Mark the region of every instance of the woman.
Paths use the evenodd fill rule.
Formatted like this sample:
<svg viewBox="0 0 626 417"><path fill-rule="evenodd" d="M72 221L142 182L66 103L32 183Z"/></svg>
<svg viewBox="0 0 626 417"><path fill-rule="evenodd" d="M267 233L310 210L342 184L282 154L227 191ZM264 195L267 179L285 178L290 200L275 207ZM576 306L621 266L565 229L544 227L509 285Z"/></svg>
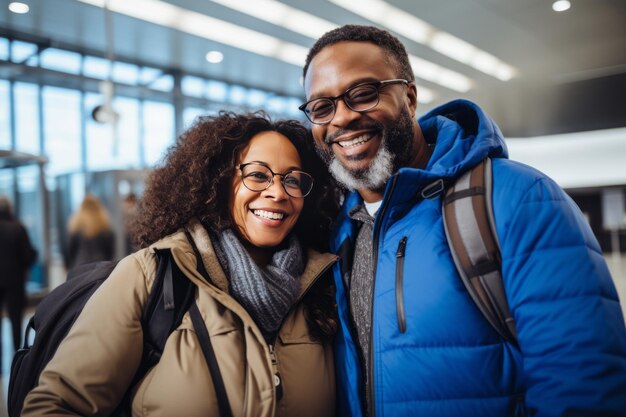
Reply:
<svg viewBox="0 0 626 417"><path fill-rule="evenodd" d="M67 265L68 269L78 265L92 262L112 260L114 248L114 236L107 211L99 199L94 195L86 195L79 208L71 217L68 224L69 239L68 260Z"/></svg>
<svg viewBox="0 0 626 417"><path fill-rule="evenodd" d="M263 113L241 116L226 112L215 117L203 118L179 138L166 157L164 165L154 171L146 187L135 230L142 249L123 260L95 294L41 376L40 383L26 398L22 416L55 415L107 415L121 400L139 364L142 351L141 312L156 272L155 248L169 248L180 270L198 286L196 301L213 344L233 416L334 416L335 394L333 357L330 341L337 327L330 269L336 260L335 256L317 251L325 246L330 220L336 209L334 191L304 127L294 121L271 123ZM189 315L169 337L160 360L133 389L132 416L218 416L216 394ZM195 254L185 229L199 251L212 282L206 283L197 271Z"/></svg>

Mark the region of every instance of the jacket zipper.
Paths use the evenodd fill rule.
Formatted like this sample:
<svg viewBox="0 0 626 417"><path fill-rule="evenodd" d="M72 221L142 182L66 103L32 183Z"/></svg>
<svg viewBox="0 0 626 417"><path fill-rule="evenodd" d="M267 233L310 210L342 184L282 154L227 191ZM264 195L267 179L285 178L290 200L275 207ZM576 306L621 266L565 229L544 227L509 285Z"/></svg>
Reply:
<svg viewBox="0 0 626 417"><path fill-rule="evenodd" d="M369 394L368 417L375 417L375 410L374 373L373 331L374 327L374 311L375 305L374 301L376 277L378 258L378 244L379 236L382 220L383 219L397 181L397 176L393 176L389 189L388 197L383 203L376 217L381 220L375 222L373 234L373 275L371 291L371 306L370 328L369 349L369 355L368 388Z"/></svg>
<svg viewBox="0 0 626 417"><path fill-rule="evenodd" d="M406 330L406 321L403 297L403 277L405 253L408 237L406 235L400 240L396 254L396 305L398 325L399 331L404 334Z"/></svg>
<svg viewBox="0 0 626 417"><path fill-rule="evenodd" d="M275 353L273 344L268 344L272 366L274 374L274 383L276 394L276 400L278 401L282 398L283 394L282 381L278 369L278 362Z"/></svg>

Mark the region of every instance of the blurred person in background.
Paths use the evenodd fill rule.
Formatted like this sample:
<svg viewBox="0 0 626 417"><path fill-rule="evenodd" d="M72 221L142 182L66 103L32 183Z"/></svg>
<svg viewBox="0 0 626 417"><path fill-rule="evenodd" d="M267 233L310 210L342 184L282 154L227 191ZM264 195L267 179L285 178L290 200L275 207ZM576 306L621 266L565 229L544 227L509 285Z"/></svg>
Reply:
<svg viewBox="0 0 626 417"><path fill-rule="evenodd" d="M343 417L464 416L626 416L626 330L617 294L597 240L580 210L558 185L538 171L510 159L500 129L479 106L463 99L444 104L416 119L419 92L404 45L388 32L374 27L350 25L325 33L309 51L303 73L307 102L300 107L310 120L315 143L336 179L349 190L335 226L331 248L342 256L334 268L340 326L336 339L336 354L339 414ZM446 188L489 156L493 175L492 204L502 258L476 267L473 277L485 278L500 269L506 297L517 328L517 341L501 337L482 315L461 282L446 237L442 216L442 202Z"/></svg>
<svg viewBox="0 0 626 417"><path fill-rule="evenodd" d="M123 397L140 363L143 345L140 316L156 274L156 249L169 249L181 273L195 284L195 304L208 331L233 417L332 417L335 413L335 387L332 341L337 324L331 268L338 257L326 252L331 222L337 212L337 194L326 168L315 152L306 128L296 121L270 121L264 113L242 115L225 113L200 119L180 137L166 155L163 165L154 170L147 181L133 233L142 249L123 259L86 305L72 329L42 373L38 385L26 398L22 416L63 415L108 415ZM198 339L198 330L187 311L179 327L169 335L159 362L132 389L132 416L218 416L218 396Z"/></svg>
<svg viewBox="0 0 626 417"><path fill-rule="evenodd" d="M132 240L131 228L136 218L138 203L137 197L134 193L130 192L122 199L122 217L124 232L124 236L125 254L127 255L133 253L136 249Z"/></svg>
<svg viewBox="0 0 626 417"><path fill-rule="evenodd" d="M79 208L70 218L68 224L69 239L67 268L69 269L75 266L91 262L112 260L114 255L114 235L107 211L98 197L90 194L86 195Z"/></svg>
<svg viewBox="0 0 626 417"><path fill-rule="evenodd" d="M3 305L6 301L9 318L11 322L14 348L16 352L21 343L21 327L23 310L26 304L25 283L28 270L35 262L37 254L31 243L25 228L14 215L11 203L6 196L0 194L0 315L3 311ZM0 358L2 358L2 343L0 343ZM1 372L1 360L0 362L0 374Z"/></svg>

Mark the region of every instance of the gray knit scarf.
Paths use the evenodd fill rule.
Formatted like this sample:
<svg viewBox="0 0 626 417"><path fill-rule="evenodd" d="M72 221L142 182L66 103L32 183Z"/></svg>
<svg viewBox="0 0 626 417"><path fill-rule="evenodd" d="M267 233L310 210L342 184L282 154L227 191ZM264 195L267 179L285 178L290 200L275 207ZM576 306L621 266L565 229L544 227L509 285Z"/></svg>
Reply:
<svg viewBox="0 0 626 417"><path fill-rule="evenodd" d="M297 238L293 234L288 240L287 244L280 246L273 256L266 268L260 268L252 259L244 247L231 229L226 229L212 239L215 243L216 254L222 267L229 279L231 295L244 307L261 330L262 334L268 342L272 341L281 323L298 296L300 279L304 269L304 257L302 248Z"/></svg>

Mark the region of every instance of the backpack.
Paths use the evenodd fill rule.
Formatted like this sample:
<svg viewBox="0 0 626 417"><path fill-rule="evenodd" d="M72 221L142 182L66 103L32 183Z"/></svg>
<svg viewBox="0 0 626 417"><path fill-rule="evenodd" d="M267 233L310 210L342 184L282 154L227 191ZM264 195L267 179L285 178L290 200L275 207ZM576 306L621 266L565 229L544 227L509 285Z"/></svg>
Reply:
<svg viewBox="0 0 626 417"><path fill-rule="evenodd" d="M446 190L442 206L444 229L457 270L465 287L482 314L494 329L506 340L517 346L517 334L515 324L508 305L502 279L500 247L495 227L492 203L492 176L491 159L487 158L471 170L464 173Z"/></svg>
<svg viewBox="0 0 626 417"><path fill-rule="evenodd" d="M16 417L20 415L26 395L37 385L40 373L52 357L79 315L87 301L100 285L106 280L117 264L111 261L90 263L76 267L70 271L66 282L56 288L41 301L27 326L23 347L16 352L12 362L8 392L8 409L10 417ZM166 341L170 333L179 326L185 313L193 305L196 285L184 276L176 266L169 249L156 250L158 265L156 277L143 311L141 320L144 336L144 350L141 363L130 386L134 386L159 359ZM112 415L117 416L130 415L130 399L128 394ZM29 335L32 331L36 332L33 344L29 346Z"/></svg>

